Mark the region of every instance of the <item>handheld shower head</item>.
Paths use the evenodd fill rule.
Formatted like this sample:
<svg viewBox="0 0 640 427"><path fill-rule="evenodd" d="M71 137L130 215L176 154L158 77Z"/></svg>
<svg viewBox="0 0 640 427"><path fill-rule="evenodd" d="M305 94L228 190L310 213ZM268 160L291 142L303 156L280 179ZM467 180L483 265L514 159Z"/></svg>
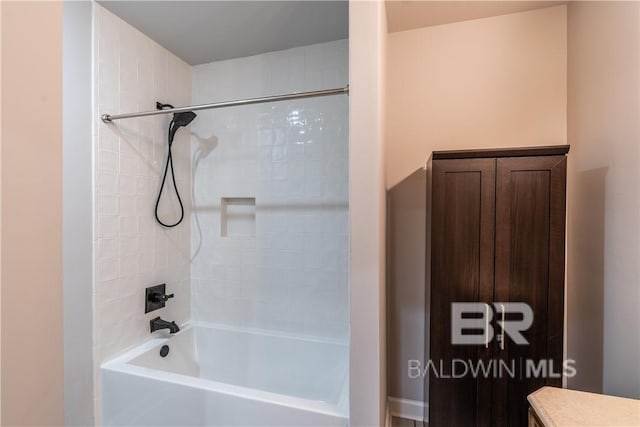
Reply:
<svg viewBox="0 0 640 427"><path fill-rule="evenodd" d="M175 113L169 125L168 134L168 153L161 185L156 201L155 210L155 216L158 223L167 228L175 227L181 223L184 217L184 207L179 193L174 171L172 153L172 146L174 137L178 129L181 127L189 125L195 118L196 114L191 111L187 111L187 112ZM180 216L178 220L172 223L166 223L161 220L159 214L159 207L160 201L165 185L169 169L171 169L171 177L176 196L180 207ZM168 106L173 109L172 105L157 103L158 110Z"/></svg>
<svg viewBox="0 0 640 427"><path fill-rule="evenodd" d="M174 115L170 125L170 130L169 139L170 145L172 142L176 132L181 127L189 125L196 117L196 114L190 111L179 113L174 113Z"/></svg>
<svg viewBox="0 0 640 427"><path fill-rule="evenodd" d="M176 127L186 126L191 123L191 121L195 120L196 114L190 111L186 111L188 112L176 113L174 114L173 121Z"/></svg>

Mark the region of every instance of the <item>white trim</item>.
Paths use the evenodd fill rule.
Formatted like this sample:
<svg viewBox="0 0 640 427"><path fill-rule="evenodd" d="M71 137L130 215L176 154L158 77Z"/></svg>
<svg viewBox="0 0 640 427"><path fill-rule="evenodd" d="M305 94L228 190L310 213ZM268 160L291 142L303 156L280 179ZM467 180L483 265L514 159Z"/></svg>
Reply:
<svg viewBox="0 0 640 427"><path fill-rule="evenodd" d="M392 427L392 414L391 416L389 401L387 405L386 404L385 417L385 427Z"/></svg>
<svg viewBox="0 0 640 427"><path fill-rule="evenodd" d="M392 416L419 421L427 421L424 416L426 407L425 403L418 401L392 397L388 397L388 404L389 412Z"/></svg>

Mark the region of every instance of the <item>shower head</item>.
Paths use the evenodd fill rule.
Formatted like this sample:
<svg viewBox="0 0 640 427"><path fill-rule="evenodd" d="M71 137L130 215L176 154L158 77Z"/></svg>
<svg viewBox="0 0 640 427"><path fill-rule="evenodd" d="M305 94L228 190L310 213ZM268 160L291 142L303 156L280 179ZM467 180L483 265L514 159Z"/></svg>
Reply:
<svg viewBox="0 0 640 427"><path fill-rule="evenodd" d="M175 113L171 122L170 128L169 143L171 144L176 133L179 128L185 126L189 125L195 118L196 114L190 111L186 111L188 112Z"/></svg>
<svg viewBox="0 0 640 427"><path fill-rule="evenodd" d="M178 127L185 126L189 125L194 118L195 120L196 114L190 111L186 111L188 112L176 113L175 113L173 118L174 126Z"/></svg>

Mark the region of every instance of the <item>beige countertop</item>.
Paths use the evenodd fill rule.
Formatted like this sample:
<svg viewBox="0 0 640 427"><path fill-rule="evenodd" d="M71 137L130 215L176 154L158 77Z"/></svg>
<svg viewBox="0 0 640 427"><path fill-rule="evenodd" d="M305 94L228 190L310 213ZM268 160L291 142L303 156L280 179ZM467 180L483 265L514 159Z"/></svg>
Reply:
<svg viewBox="0 0 640 427"><path fill-rule="evenodd" d="M543 387L528 396L529 403L536 413L545 427L564 427L597 426L603 427L616 426L627 427L640 426L640 400L623 398L612 396L551 387Z"/></svg>

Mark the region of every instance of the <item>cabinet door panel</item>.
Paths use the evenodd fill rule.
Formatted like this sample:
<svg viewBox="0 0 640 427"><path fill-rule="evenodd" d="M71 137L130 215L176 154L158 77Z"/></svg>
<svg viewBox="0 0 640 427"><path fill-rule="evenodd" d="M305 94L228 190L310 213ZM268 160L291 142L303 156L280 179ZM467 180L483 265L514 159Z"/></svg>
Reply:
<svg viewBox="0 0 640 427"><path fill-rule="evenodd" d="M564 156L502 158L497 160L496 193L495 302L527 303L533 311L533 324L521 333L529 344L517 344L505 333L503 347L497 340L494 344L497 359L514 371L495 381L493 388L493 420L496 427L505 426L514 427L527 425L527 395L543 385L561 386L561 378L551 376L561 371L562 357L564 278L565 189L566 160ZM523 316L516 314L507 314L505 320L520 320Z"/></svg>
<svg viewBox="0 0 640 427"><path fill-rule="evenodd" d="M429 426L466 427L490 425L490 382L467 375L461 378L443 378L440 374L451 374L452 360L457 359L474 362L489 359L491 349L477 345L451 345L451 302L491 302L493 295L495 200L495 159L464 159L460 160L433 160L432 179L431 273L430 330L430 359L439 375L430 370L429 380Z"/></svg>

